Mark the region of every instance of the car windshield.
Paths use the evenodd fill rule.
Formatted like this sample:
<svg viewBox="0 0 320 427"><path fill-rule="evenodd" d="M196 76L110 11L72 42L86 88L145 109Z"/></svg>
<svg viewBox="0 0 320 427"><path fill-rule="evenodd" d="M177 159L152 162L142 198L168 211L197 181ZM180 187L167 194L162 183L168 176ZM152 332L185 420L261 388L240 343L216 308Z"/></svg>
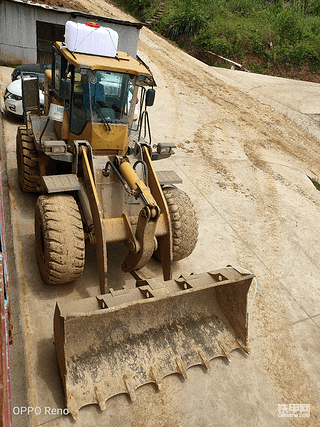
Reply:
<svg viewBox="0 0 320 427"><path fill-rule="evenodd" d="M135 82L135 76L116 72L110 72L102 70L94 70L80 69L75 72L74 84L73 107L73 118L86 116L86 122L89 120L94 123L103 123L107 128L110 123L128 123L131 104L132 95ZM78 126L82 127L80 122Z"/></svg>

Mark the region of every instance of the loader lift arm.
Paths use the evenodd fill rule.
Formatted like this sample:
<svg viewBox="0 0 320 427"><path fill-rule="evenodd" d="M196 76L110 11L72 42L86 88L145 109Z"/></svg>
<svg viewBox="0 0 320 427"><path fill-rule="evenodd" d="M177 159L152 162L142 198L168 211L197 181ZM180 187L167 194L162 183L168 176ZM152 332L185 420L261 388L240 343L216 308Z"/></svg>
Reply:
<svg viewBox="0 0 320 427"><path fill-rule="evenodd" d="M162 256L161 258L164 280L172 280L172 239L170 229L170 217L167 205L153 167L147 147L142 148L144 159L148 169L148 177L151 191L138 176L129 162L123 157L119 162L119 171L123 179L127 183L135 197L140 197L144 204L140 212L135 233L132 228L130 218L124 211L121 218L104 218L102 206L99 201L89 157L89 148L85 142L79 146L79 155L93 219L96 247L100 293L104 294L108 292L107 275L107 254L106 245L114 241L115 227L123 229L115 234L119 237L116 241L123 241L130 250L122 266L124 272L132 272L141 268L148 262L159 244Z"/></svg>

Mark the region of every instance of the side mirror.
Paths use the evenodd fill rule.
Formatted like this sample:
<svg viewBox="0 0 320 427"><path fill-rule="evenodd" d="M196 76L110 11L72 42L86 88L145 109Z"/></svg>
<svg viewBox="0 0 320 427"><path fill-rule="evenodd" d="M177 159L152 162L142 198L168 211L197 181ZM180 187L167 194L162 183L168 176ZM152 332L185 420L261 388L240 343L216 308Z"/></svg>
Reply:
<svg viewBox="0 0 320 427"><path fill-rule="evenodd" d="M71 96L71 81L69 80L61 79L60 84L60 95L62 99L66 100L70 100Z"/></svg>
<svg viewBox="0 0 320 427"><path fill-rule="evenodd" d="M155 90L153 89L148 89L146 93L146 106L152 106L154 104L155 94Z"/></svg>

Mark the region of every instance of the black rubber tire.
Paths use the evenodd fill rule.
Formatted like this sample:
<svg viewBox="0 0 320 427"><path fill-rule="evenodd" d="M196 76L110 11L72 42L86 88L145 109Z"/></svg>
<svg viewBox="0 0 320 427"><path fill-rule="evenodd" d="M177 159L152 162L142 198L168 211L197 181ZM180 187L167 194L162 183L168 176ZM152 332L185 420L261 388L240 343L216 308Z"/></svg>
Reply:
<svg viewBox="0 0 320 427"><path fill-rule="evenodd" d="M192 253L196 246L198 237L198 223L192 202L187 194L183 191L174 187L168 187L163 189L163 193L167 202L171 221L172 236L173 244L173 261L178 261L187 257ZM158 258L160 257L156 254Z"/></svg>
<svg viewBox="0 0 320 427"><path fill-rule="evenodd" d="M71 195L65 194L55 194L53 195L41 195L37 200L35 212L35 229L36 247L38 262L41 274L48 284L64 284L72 281L80 277L84 269L85 259L85 241L82 220L76 200Z"/></svg>
<svg viewBox="0 0 320 427"><path fill-rule="evenodd" d="M28 135L26 127L19 127L17 132L16 143L16 156L17 160L18 174L20 186L22 191L27 192L39 192L40 181L39 164L39 156L38 152L35 147L33 135Z"/></svg>

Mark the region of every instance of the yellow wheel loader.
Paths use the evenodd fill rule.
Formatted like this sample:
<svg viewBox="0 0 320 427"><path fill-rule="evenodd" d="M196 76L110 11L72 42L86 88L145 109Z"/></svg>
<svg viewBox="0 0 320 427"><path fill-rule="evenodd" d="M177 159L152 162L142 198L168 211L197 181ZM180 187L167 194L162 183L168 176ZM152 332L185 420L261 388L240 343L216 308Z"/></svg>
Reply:
<svg viewBox="0 0 320 427"><path fill-rule="evenodd" d="M182 182L174 171L155 172L152 161L172 156L174 145L169 143L152 144L147 107L153 105L156 85L150 69L141 60L121 51L112 57L70 50L62 41L53 45L52 68L46 71L44 85L45 100L44 113L39 106L37 77L22 76L25 123L17 132L17 161L20 187L25 192L40 192L35 209L35 234L38 263L43 278L49 284L62 284L78 279L84 270L86 243L95 244L100 295L74 302L58 301L54 317L54 340L67 408L76 419L80 408L89 404L97 404L104 410L106 400L120 393L127 393L134 401L136 388L153 381L160 390L163 377L176 372L187 379L187 368L200 363L209 370L211 358L222 356L229 360L231 351L238 347L248 352L247 294L254 276L229 268L172 279L172 263L190 255L196 245L198 233L197 221L190 198L174 185ZM117 290L115 285L107 280L107 245L122 242L126 245L128 252L121 269L132 274L136 281L136 287ZM162 264L163 278L147 278L141 271L154 254Z"/></svg>

